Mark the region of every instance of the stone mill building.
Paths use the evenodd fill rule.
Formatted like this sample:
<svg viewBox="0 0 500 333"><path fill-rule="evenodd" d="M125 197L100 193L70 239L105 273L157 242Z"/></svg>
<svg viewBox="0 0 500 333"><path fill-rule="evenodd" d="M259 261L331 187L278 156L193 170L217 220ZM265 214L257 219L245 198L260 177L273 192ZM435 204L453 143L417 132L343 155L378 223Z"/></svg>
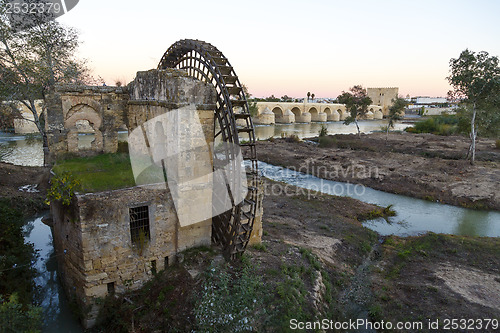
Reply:
<svg viewBox="0 0 500 333"><path fill-rule="evenodd" d="M48 109L46 116L47 132L50 150L49 161L55 162L67 156L83 156L117 152L119 131L126 128L129 134L138 129L144 128L148 122L171 111L190 106L194 112L184 114L179 122L169 127L181 144L199 148L195 151L179 152L181 161L187 161L188 166L181 163L172 166L179 179L193 179L186 187L179 186L175 191L188 191L187 202L174 203L173 189L162 182L152 181L117 189L76 193L69 208L55 202L51 204L54 241L63 284L68 297L77 303L84 314L84 327L94 326L99 308L99 300L111 294L139 288L157 272L174 263L179 252L197 246L212 244L212 218L200 215L193 205L199 204L203 207L210 207L214 198L206 180L211 175L213 165L205 160L197 161L197 154L209 154L215 128L214 111L217 106L217 92L213 86L189 76L184 71L173 69L163 69L137 73L136 80L126 87L61 86L47 99ZM262 195L259 195L253 228L249 243L261 242ZM88 149L83 149L79 141L85 137L78 131L82 124L91 129L95 138ZM181 224L178 219L181 213L197 222L187 225ZM201 124L202 135L195 134L195 123ZM154 149L146 144L145 149Z"/></svg>

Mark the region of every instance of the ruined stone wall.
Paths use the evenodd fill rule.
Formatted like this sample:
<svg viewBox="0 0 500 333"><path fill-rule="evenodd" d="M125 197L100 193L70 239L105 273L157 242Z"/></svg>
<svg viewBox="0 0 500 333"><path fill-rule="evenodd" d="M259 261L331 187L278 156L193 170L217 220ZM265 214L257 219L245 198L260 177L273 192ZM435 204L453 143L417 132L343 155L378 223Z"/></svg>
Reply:
<svg viewBox="0 0 500 333"><path fill-rule="evenodd" d="M50 151L47 162L52 163L62 156L68 153L79 156L116 152L118 143L118 131L126 126L126 113L129 97L126 87L108 87L66 85L57 87L55 92L47 97L47 111L45 115L47 136ZM82 132L80 121L87 121L91 128L96 134L90 150L83 150L78 148L78 133ZM89 132L88 127L84 132Z"/></svg>
<svg viewBox="0 0 500 333"><path fill-rule="evenodd" d="M211 157L214 132L214 115L216 92L211 86L187 76L182 71L168 70L154 70L138 73L135 81L129 85L128 89L99 87L61 88L52 97L52 110L48 115L52 152L55 156L72 150L70 132L76 119L87 118L94 127L102 133L102 149L97 152L113 152L116 148L113 133L125 123L129 131L129 143L132 167L137 166L132 155L134 151L142 153L146 165L167 167L177 179L173 185L164 178L164 169L157 175L158 183L141 185L130 188L77 195L72 207L64 209L58 203L50 205L54 221L54 240L65 289L70 298L78 303L85 315L84 326L88 328L94 325L99 309L99 300L112 292L120 293L126 290L139 288L152 277L154 270L159 271L165 268L166 263L173 263L178 252L194 247L211 244L212 222L212 192L213 162ZM133 241L131 229L131 208L147 207L149 219L149 239L144 242ZM156 151L154 137L157 133L161 127L161 136L169 137L171 146L184 148L167 157ZM262 235L262 205L263 191L262 186L258 201L258 209L250 244L260 243ZM181 220L194 222L186 225ZM69 142L64 146L66 136Z"/></svg>
<svg viewBox="0 0 500 333"><path fill-rule="evenodd" d="M90 306L90 312L87 317L86 327L91 325L97 314L98 308L95 298L104 297L108 294L108 284L112 283L116 292L121 293L128 289L136 289L140 287L153 276L153 265L159 271L165 268L165 264L175 262L175 256L178 251L195 246L210 245L211 239L211 221L205 221L186 228L179 227L177 217L171 196L170 191L160 184L156 189L149 186L136 187L109 192L94 193L78 196L79 215L82 241L83 266L84 270L79 272L85 277L77 287L78 299L83 300L85 308ZM132 243L130 227L130 207L147 206L149 211L150 229L150 239L142 243Z"/></svg>

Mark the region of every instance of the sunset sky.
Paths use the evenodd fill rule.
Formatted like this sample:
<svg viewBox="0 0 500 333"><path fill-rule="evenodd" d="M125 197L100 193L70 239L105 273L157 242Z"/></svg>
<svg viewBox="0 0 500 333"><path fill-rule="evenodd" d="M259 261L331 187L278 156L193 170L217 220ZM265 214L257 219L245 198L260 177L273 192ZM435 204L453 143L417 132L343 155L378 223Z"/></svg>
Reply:
<svg viewBox="0 0 500 333"><path fill-rule="evenodd" d="M79 56L88 59L90 67L111 86L117 80L128 82L134 78L137 71L155 68L167 48L177 40L187 38L204 40L216 46L228 58L242 82L248 86L251 94L260 97L274 95L278 97L286 94L295 97L303 97L309 91L320 97L335 97L355 84L361 84L366 87L399 87L400 94L415 96L445 96L450 88L445 78L448 74L450 58L458 57L461 51L468 48L474 51L486 51L500 57L500 1L492 0L454 1L442 0L395 1L385 0L330 1L312 0L261 1L171 0L130 1L124 0L81 0L74 9L59 19L62 23L76 28L80 33L82 43Z"/></svg>

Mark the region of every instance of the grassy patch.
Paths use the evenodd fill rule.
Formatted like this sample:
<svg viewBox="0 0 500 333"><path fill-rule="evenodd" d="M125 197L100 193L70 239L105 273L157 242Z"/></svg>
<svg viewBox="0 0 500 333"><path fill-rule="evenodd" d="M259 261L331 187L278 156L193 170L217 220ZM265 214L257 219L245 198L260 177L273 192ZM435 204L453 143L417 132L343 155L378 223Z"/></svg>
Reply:
<svg viewBox="0 0 500 333"><path fill-rule="evenodd" d="M74 158L58 161L53 170L56 174L64 172L68 172L78 179L84 192L94 192L117 189L136 185L130 162L129 155L124 153L116 153L114 154L103 154L91 157Z"/></svg>
<svg viewBox="0 0 500 333"><path fill-rule="evenodd" d="M234 269L227 264L210 266L206 273L205 281L193 311L195 316L198 330L202 332L227 332L250 331L255 327L259 325L256 313L263 307L262 298L263 283L260 278L249 265L244 265L239 269Z"/></svg>
<svg viewBox="0 0 500 333"><path fill-rule="evenodd" d="M266 252L267 250L267 249L266 245L262 243L257 243L259 244L255 244L251 246L254 249L261 252Z"/></svg>
<svg viewBox="0 0 500 333"><path fill-rule="evenodd" d="M320 136L318 139L319 147L323 148L327 148L336 147L337 145L337 141L334 137L330 136Z"/></svg>

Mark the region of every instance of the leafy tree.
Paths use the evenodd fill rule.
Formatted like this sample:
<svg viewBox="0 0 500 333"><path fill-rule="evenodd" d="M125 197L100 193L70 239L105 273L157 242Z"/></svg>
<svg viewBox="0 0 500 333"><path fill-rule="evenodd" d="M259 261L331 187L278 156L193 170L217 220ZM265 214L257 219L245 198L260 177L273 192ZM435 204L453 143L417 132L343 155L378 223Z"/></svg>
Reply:
<svg viewBox="0 0 500 333"><path fill-rule="evenodd" d="M366 88L365 90L361 85L357 85L351 88L350 87L350 92L343 92L337 99L338 102L345 105L348 112L349 112L349 116L344 120L344 124L347 125L351 124L353 121L356 125L359 138L360 136L360 131L359 127L358 120L359 119L365 116L368 111L368 106L372 104L372 100L367 96Z"/></svg>
<svg viewBox="0 0 500 333"><path fill-rule="evenodd" d="M17 300L22 304L30 304L33 298L35 287L34 279L36 276L36 270L33 264L36 259L36 253L31 243L25 243L22 231L23 223L23 216L21 211L12 207L12 201L6 198L0 198L0 231L0 264L0 294L7 297L16 292Z"/></svg>
<svg viewBox="0 0 500 333"><path fill-rule="evenodd" d="M44 18L40 18L40 23L34 24L31 28L21 31L17 31L10 26L6 11L6 0L0 0L0 100L22 103L33 114L34 122L43 139L44 150L48 151L48 145L45 130L39 114L44 110L38 110L35 100L44 99L47 94L54 89L56 84L69 83L80 83L89 82L91 78L83 61L75 59L74 55L79 45L78 34L74 29L63 26L56 21L45 22Z"/></svg>
<svg viewBox="0 0 500 333"><path fill-rule="evenodd" d="M495 130L498 134L498 124L500 124L500 70L498 57L494 56L489 56L488 52L483 51L476 53L467 49L461 52L459 58L452 58L450 61L450 75L447 79L454 89L449 92L450 97L461 101L463 111L461 115L467 117L470 122L470 133L471 143L467 155L473 165L475 160L476 140L479 128L489 128Z"/></svg>
<svg viewBox="0 0 500 333"><path fill-rule="evenodd" d="M1 332L41 332L42 316L42 308L32 306L31 304L27 306L27 310L23 310L23 305L19 303L16 294L12 294L7 302L0 297L0 321L2 324Z"/></svg>
<svg viewBox="0 0 500 333"><path fill-rule="evenodd" d="M278 102L281 100L273 95L275 94L273 94L265 99L267 100L265 101L272 102Z"/></svg>
<svg viewBox="0 0 500 333"><path fill-rule="evenodd" d="M285 95L281 97L281 101L285 102L289 102L293 100L293 98L288 96L289 95Z"/></svg>
<svg viewBox="0 0 500 333"><path fill-rule="evenodd" d="M390 108L389 107L388 122L386 132L386 141L387 141L390 128L394 128L395 123L400 120L402 119L402 115L406 106L407 106L408 102L404 99L400 97L397 98L392 100L392 104Z"/></svg>

